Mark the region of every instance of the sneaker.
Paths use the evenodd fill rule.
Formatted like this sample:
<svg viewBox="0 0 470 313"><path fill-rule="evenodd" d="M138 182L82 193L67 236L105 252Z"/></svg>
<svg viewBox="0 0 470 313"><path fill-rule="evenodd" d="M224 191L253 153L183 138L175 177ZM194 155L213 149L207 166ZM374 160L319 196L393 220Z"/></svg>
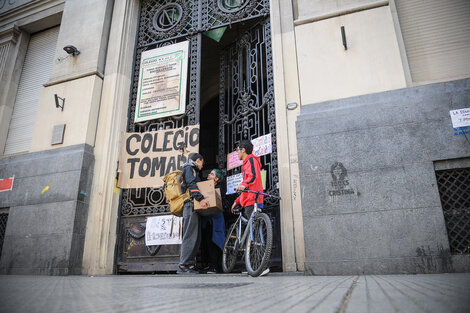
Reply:
<svg viewBox="0 0 470 313"><path fill-rule="evenodd" d="M216 268L210 267L211 268L207 269L206 273L209 274L216 274L217 272Z"/></svg>
<svg viewBox="0 0 470 313"><path fill-rule="evenodd" d="M179 274L200 274L200 272L196 270L194 266L193 265L191 266L179 265L176 273Z"/></svg>
<svg viewBox="0 0 470 313"><path fill-rule="evenodd" d="M263 276L267 275L270 271L270 269L268 268L264 270L260 275L260 277Z"/></svg>

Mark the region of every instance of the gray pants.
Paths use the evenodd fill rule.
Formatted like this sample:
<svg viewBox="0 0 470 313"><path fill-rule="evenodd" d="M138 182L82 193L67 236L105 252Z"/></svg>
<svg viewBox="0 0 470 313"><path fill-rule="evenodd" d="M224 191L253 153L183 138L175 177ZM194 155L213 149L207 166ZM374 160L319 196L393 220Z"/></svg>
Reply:
<svg viewBox="0 0 470 313"><path fill-rule="evenodd" d="M196 255L198 251L200 245L201 237L200 216L193 210L193 201L188 201L184 203L183 212L183 219L182 234L183 232L182 240L180 256L180 265L185 265L187 266L196 264Z"/></svg>

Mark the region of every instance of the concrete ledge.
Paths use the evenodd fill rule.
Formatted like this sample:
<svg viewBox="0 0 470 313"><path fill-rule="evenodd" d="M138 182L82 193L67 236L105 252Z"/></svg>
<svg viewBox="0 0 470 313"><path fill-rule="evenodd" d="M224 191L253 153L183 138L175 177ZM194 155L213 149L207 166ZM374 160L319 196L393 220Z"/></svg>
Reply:
<svg viewBox="0 0 470 313"><path fill-rule="evenodd" d="M386 0L385 1L371 1L371 3L360 5L355 5L344 8L340 10L336 10L328 12L323 12L319 14L299 18L294 21L294 25L297 26L318 21L330 18L339 16L353 13L388 5L390 1Z"/></svg>
<svg viewBox="0 0 470 313"><path fill-rule="evenodd" d="M408 88L399 89L376 93L347 98L305 105L301 107L301 113L298 118L298 120L310 119L307 115L311 113L329 112L351 108L357 108L363 106L370 108L375 104L389 103L397 100L401 100L403 105L410 100L431 95L450 93L453 94L470 89L470 78L458 80L436 83ZM373 118L373 116L368 116L368 118Z"/></svg>

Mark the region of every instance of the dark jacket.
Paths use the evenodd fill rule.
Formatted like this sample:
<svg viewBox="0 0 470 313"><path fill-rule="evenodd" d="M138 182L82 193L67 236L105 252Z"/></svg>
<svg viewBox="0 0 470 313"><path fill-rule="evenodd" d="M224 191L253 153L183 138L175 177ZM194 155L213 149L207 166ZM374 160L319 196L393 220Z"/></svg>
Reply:
<svg viewBox="0 0 470 313"><path fill-rule="evenodd" d="M208 224L212 224L212 242L218 246L222 251L224 246L225 240L225 221L223 213L221 213L209 216L201 216L202 228L206 228ZM215 185L215 188L220 188L222 198L224 198L225 194L223 190L222 184L220 182ZM223 204L226 201L222 201Z"/></svg>
<svg viewBox="0 0 470 313"><path fill-rule="evenodd" d="M246 187L246 189L263 192L262 180L260 171L261 167L261 164L258 157L251 154L246 157L242 166L243 180L242 185ZM243 207L254 205L256 194L252 193L241 193L241 195L234 201ZM263 203L263 196L261 195L257 198L257 203Z"/></svg>
<svg viewBox="0 0 470 313"><path fill-rule="evenodd" d="M200 201L204 199L204 196L200 192L196 183L201 181L199 175L199 169L195 161L190 160L183 165L183 175L182 173L183 179L182 190L183 194L188 188L191 194L191 195L195 200Z"/></svg>

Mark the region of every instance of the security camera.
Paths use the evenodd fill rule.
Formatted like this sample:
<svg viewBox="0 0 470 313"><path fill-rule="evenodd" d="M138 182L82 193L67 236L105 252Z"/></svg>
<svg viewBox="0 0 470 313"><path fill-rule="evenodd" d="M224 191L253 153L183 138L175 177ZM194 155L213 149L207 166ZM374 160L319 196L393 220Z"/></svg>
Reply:
<svg viewBox="0 0 470 313"><path fill-rule="evenodd" d="M80 52L75 46L71 45L67 45L63 48L64 52L65 50L69 55L76 56L81 53Z"/></svg>

